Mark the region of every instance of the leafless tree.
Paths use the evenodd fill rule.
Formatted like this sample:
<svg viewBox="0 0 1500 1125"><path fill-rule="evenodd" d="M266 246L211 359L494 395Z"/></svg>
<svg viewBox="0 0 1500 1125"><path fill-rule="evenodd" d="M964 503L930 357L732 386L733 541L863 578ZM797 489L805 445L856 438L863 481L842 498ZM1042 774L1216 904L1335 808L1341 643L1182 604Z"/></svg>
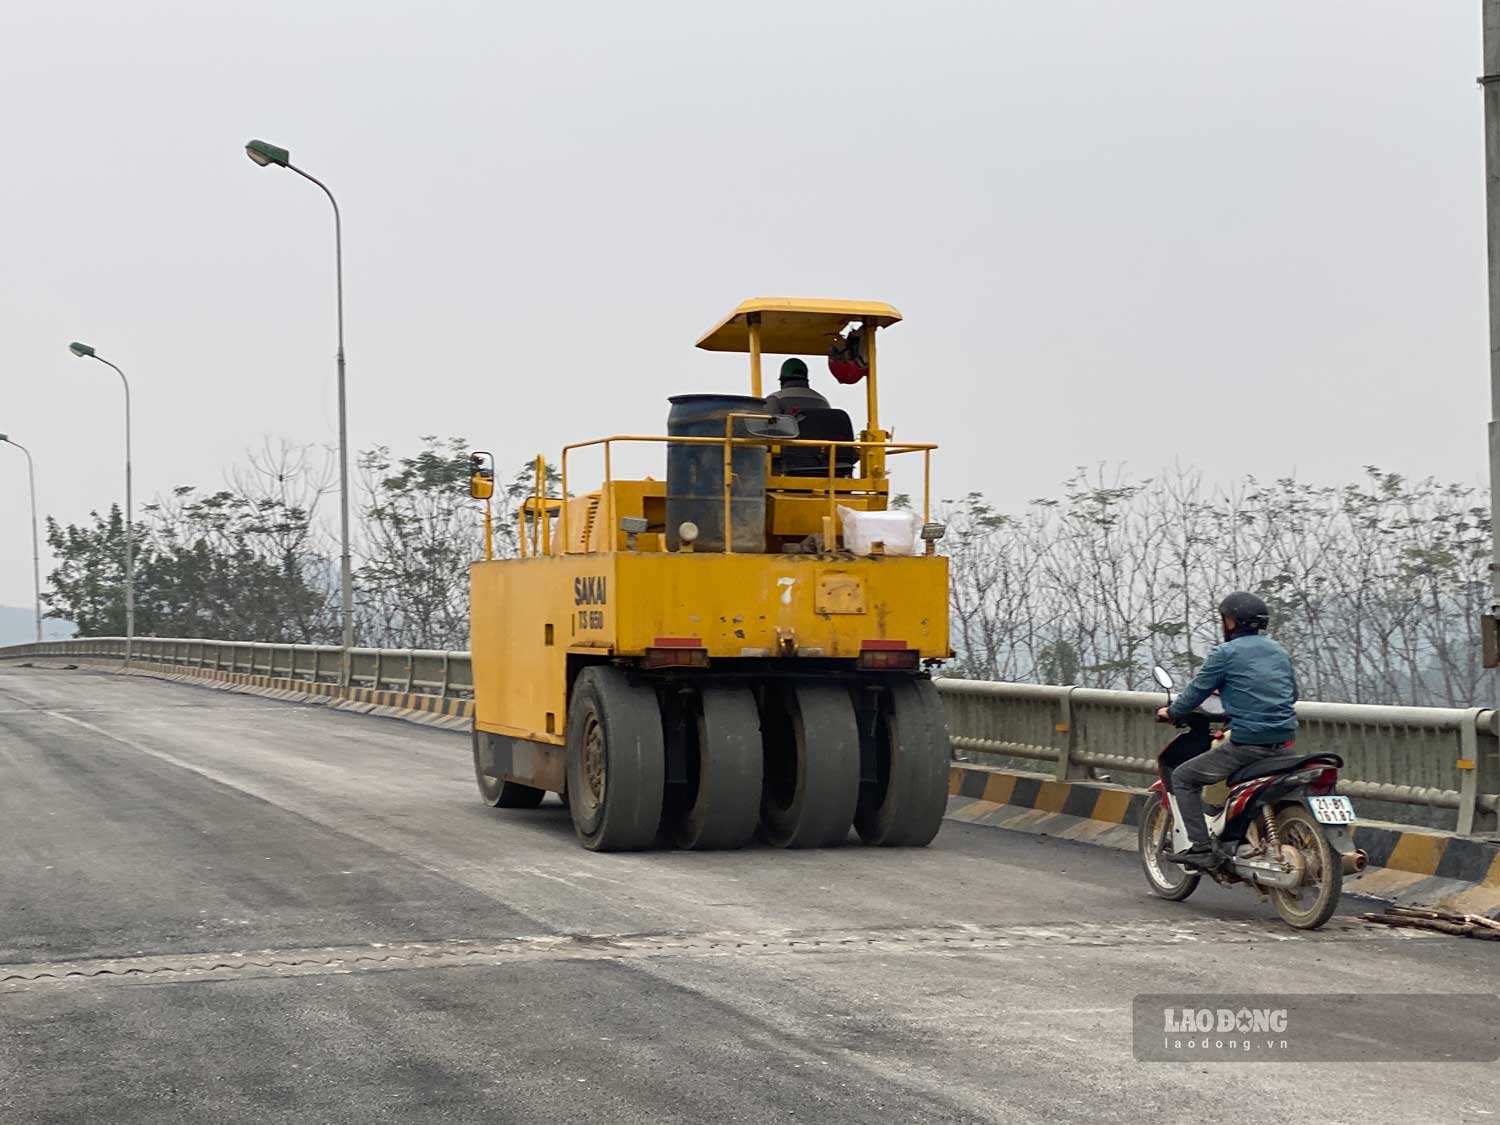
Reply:
<svg viewBox="0 0 1500 1125"><path fill-rule="evenodd" d="M1267 484L1251 478L1229 487L1209 488L1196 471L1180 467L1150 479L1132 479L1120 469L1081 471L1064 483L1062 498L1032 501L1020 514L999 513L977 493L946 505L956 675L1145 688L1153 662L1189 675L1218 638L1214 605L1228 589L1254 589L1272 604L1275 634L1294 655L1306 698L1468 706L1490 690L1478 658L1477 621L1487 599L1489 511L1482 490L1368 469L1360 481L1340 488L1316 486L1288 478Z"/></svg>

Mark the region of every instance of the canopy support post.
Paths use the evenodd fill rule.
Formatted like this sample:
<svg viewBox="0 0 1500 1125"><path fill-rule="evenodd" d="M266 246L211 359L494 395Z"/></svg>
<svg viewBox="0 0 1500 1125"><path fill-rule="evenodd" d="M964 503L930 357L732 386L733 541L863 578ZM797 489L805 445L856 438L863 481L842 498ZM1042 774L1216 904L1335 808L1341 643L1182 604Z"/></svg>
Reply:
<svg viewBox="0 0 1500 1125"><path fill-rule="evenodd" d="M760 313L750 313L746 316L748 329L751 383L751 396L763 399L762 372L761 319Z"/></svg>
<svg viewBox="0 0 1500 1125"><path fill-rule="evenodd" d="M878 416L877 349L876 337L879 329L872 321L866 321L861 324L868 369L866 380L867 426L861 440L865 442L883 442L886 435L880 430ZM867 446L861 449L862 474L865 478L880 479L885 477L885 452L883 448L872 448Z"/></svg>

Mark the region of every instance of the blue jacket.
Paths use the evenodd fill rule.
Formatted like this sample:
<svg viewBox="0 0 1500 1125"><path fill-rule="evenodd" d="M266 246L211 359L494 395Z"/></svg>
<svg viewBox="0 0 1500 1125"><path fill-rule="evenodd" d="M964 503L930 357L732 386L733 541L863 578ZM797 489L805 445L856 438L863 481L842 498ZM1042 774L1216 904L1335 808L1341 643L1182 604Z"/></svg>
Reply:
<svg viewBox="0 0 1500 1125"><path fill-rule="evenodd" d="M1213 649L1193 681L1174 699L1169 708L1170 718L1182 718L1199 706L1209 695L1218 690L1224 707L1231 720L1231 735L1236 744L1264 746L1276 745L1293 740L1297 729L1294 705L1298 697L1298 685L1289 656L1278 643L1263 635L1241 635Z"/></svg>

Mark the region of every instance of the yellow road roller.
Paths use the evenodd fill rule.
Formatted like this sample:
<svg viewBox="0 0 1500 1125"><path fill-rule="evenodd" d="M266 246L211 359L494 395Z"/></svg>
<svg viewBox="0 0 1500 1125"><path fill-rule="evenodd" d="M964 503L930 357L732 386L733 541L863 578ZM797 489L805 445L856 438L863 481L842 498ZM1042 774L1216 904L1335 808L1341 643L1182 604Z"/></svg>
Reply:
<svg viewBox="0 0 1500 1125"><path fill-rule="evenodd" d="M931 669L949 656L947 560L934 549L944 530L931 520L931 444L896 442L878 420L877 335L902 319L888 303L760 297L743 303L697 342L703 350L749 354L749 394L680 394L669 398L666 434L613 436L567 445L549 474L538 457L535 489L518 507L520 557L481 560L470 569L475 774L484 801L503 809L534 809L553 791L568 805L578 838L590 850L740 848L758 837L776 847L823 847L845 843L852 829L868 845L926 846L939 830L946 803L949 744ZM856 437L849 413L817 399L764 399L761 370L765 355L824 358L838 382L863 387L865 424ZM487 504L493 490L493 459L475 453L470 493ZM659 465L665 453L665 478L615 476L617 465ZM890 471L910 466L902 484L916 501L894 503ZM574 496L571 483L598 470L603 485Z"/></svg>

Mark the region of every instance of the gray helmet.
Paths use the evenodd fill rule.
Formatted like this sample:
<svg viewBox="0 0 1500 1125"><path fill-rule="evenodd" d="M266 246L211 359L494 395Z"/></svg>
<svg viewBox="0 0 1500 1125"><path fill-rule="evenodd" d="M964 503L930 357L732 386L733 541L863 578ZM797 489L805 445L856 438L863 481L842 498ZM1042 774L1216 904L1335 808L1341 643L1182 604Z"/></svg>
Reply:
<svg viewBox="0 0 1500 1125"><path fill-rule="evenodd" d="M1269 626L1269 608L1262 598L1252 593L1242 591L1230 593L1219 603L1220 616L1233 618L1237 626L1237 631L1260 632Z"/></svg>

